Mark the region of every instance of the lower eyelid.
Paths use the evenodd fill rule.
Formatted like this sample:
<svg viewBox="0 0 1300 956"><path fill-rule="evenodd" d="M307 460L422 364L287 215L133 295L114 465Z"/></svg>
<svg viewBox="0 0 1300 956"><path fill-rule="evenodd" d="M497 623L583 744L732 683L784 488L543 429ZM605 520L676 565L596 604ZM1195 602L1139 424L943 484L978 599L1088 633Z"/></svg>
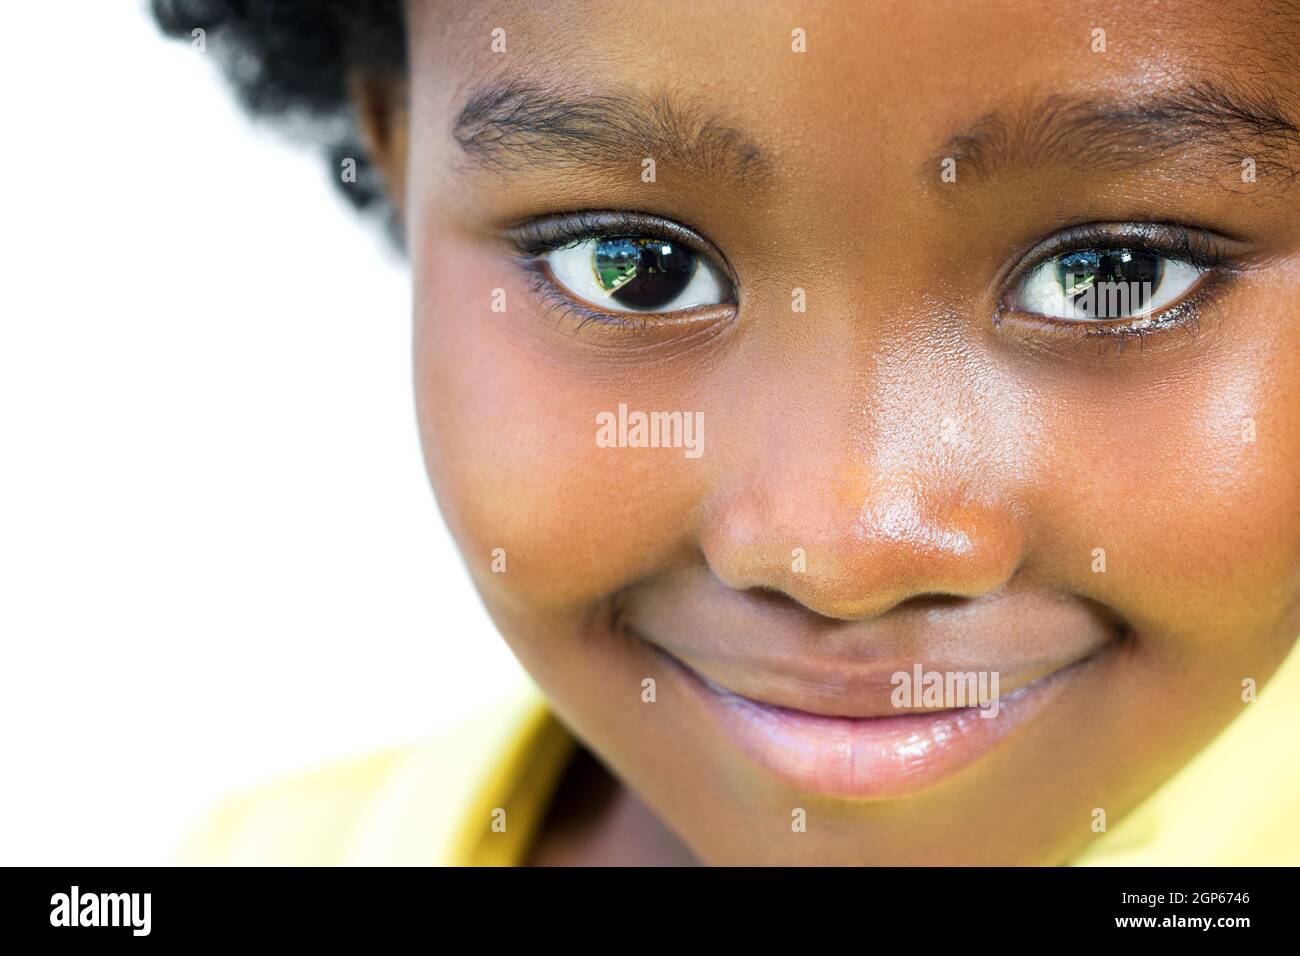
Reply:
<svg viewBox="0 0 1300 956"><path fill-rule="evenodd" d="M1221 299L1229 292L1236 269L1214 267L1207 270L1198 284L1177 302L1144 320L1123 319L1093 321L1065 320L1017 311L999 303L993 321L997 328L1040 343L1049 348L1052 340L1062 343L1090 340L1102 346L1112 343L1122 348L1125 342L1136 340L1144 344L1151 338L1179 332L1196 335L1207 318L1222 319Z"/></svg>
<svg viewBox="0 0 1300 956"><path fill-rule="evenodd" d="M557 328L590 340L603 339L610 348L644 347L648 348L674 341L684 346L699 336L710 335L737 314L735 302L712 306L704 306L677 314L665 313L609 312L594 309L567 294L548 277L545 262L537 257L516 258L516 262L543 315L554 318Z"/></svg>

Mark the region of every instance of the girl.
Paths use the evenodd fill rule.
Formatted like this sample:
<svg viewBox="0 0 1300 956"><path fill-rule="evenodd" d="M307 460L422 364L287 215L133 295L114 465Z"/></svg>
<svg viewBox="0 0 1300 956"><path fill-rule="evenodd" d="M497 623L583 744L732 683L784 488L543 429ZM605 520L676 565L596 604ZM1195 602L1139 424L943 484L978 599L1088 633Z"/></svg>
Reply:
<svg viewBox="0 0 1300 956"><path fill-rule="evenodd" d="M418 414L427 469L440 505L493 619L538 686L538 694L444 739L325 770L233 801L196 837L188 858L216 862L957 864L1300 863L1299 661L1291 653L1300 624L1300 18L1289 6L1222 0L1156 8L1134 2L661 2L254 4L157 0L163 29L185 39L201 29L254 109L333 120L328 160L350 198L387 211L411 263Z"/></svg>

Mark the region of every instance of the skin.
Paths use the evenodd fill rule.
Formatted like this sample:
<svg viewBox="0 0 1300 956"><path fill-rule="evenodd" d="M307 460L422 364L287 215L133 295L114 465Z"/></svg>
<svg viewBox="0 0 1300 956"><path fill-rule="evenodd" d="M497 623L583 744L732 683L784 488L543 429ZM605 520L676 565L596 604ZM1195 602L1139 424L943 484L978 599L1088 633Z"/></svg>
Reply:
<svg viewBox="0 0 1300 956"><path fill-rule="evenodd" d="M939 180L944 146L975 117L1054 94L1132 96L1219 77L1265 89L1288 116L1300 117L1300 77L1285 51L1300 48L1298 20L1250 5L1114 3L790 4L663 3L620 16L616 4L573 2L463 7L417 0L409 7L410 76L402 88L359 84L358 103L404 219L414 285L414 356L421 435L432 486L487 606L508 643L598 763L569 779L533 862L928 864L1048 864L1066 861L1094 841L1093 809L1104 808L1112 826L1242 713L1242 679L1267 683L1300 631L1300 189L1290 189L1281 160L1247 187L1229 158L1178 151L1119 171L1041 155L987 176L959 163L956 183ZM1044 708L974 763L916 794L871 800L804 792L750 760L688 689L689 680L636 633L757 696L786 687L763 654L787 661L887 647L911 661L957 652L969 661L1086 656ZM572 89L670 91L707 106L763 148L768 164L733 179L658 156L656 182L642 182L640 162L473 169L448 131L473 88L516 77ZM688 225L720 249L734 270L740 305L712 318L643 332L591 328L543 301L500 238L505 225L528 217L581 209L635 209ZM1137 338L1101 339L996 314L1006 272L1065 224L1168 220L1229 234L1239 266L1192 322ZM704 412L706 452L597 447L595 415L619 406ZM807 30L807 53L790 52L794 26ZM507 53L490 52L492 28L508 33ZM809 693L832 702L840 684L823 681ZM1096 26L1109 33L1104 54L1088 48ZM792 808L806 810L807 832L791 832ZM791 313L793 288L806 291L807 312ZM642 701L644 678L657 680L656 702ZM494 548L506 551L507 572L492 572ZM490 308L496 288L506 290L506 312ZM806 550L806 569L792 570L793 548Z"/></svg>

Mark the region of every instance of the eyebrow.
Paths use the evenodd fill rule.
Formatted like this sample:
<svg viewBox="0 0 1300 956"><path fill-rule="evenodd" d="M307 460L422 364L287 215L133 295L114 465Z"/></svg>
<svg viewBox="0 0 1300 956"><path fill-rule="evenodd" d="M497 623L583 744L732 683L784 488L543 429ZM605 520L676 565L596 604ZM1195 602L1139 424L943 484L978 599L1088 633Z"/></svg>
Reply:
<svg viewBox="0 0 1300 956"><path fill-rule="evenodd" d="M573 168L578 166L613 171L633 169L638 176L644 159L750 186L763 185L772 178L773 160L757 143L718 117L705 112L692 102L675 100L667 93L649 94L635 91L589 94L561 91L523 83L500 83L473 93L452 124L452 134L472 167L507 172L531 168Z"/></svg>
<svg viewBox="0 0 1300 956"><path fill-rule="evenodd" d="M1018 110L989 112L947 141L924 173L930 177L942 159L954 158L959 171L987 178L1034 166L1059 165L1102 171L1120 171L1175 156L1207 159L1212 163L1240 168L1244 158L1254 159L1257 174L1290 185L1300 173L1300 130L1273 98L1199 82L1183 89L1140 100L1120 100L1054 95Z"/></svg>

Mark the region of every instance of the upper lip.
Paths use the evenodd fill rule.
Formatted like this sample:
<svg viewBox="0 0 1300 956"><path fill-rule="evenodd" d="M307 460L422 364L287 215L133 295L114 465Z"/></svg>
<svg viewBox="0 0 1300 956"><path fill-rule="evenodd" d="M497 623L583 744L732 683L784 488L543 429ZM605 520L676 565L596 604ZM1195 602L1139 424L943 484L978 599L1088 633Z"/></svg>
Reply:
<svg viewBox="0 0 1300 956"><path fill-rule="evenodd" d="M789 667L781 673L720 664L712 661L703 663L683 658L657 645L651 645L706 682L735 695L772 706L820 716L859 719L893 717L911 713L926 713L954 709L951 701L936 707L918 703L908 706L895 706L892 699L897 683L895 676L903 672L910 681L919 666L924 674L997 674L997 695L1003 696L1091 657L1094 651L1068 661L1047 661L1014 669L916 660L902 660L865 670L837 669L833 674L812 676L805 666L796 674ZM977 701L968 699L963 706L975 706ZM989 676L980 688L988 687Z"/></svg>
<svg viewBox="0 0 1300 956"><path fill-rule="evenodd" d="M875 718L946 709L952 705L896 707L891 699L900 671L912 676L919 665L924 673L997 673L997 693L1003 696L1092 656L1117 638L1117 626L1088 601L1062 595L1019 592L901 606L874 620L833 622L787 602L776 602L740 592L701 594L695 581L658 595L653 587L627 596L619 617L623 628L699 676L735 694L765 704L830 717Z"/></svg>

